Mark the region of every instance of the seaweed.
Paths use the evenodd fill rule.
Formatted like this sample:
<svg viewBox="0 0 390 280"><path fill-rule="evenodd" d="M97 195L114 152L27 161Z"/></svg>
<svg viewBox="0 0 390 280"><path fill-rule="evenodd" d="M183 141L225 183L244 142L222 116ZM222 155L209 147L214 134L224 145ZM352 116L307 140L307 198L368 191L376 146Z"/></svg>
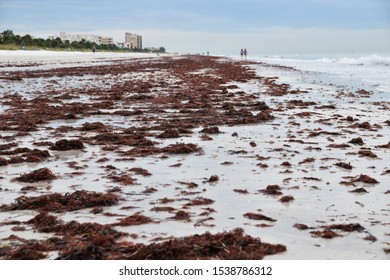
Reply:
<svg viewBox="0 0 390 280"><path fill-rule="evenodd" d="M131 171L135 173L136 174L146 176L151 176L152 174L147 170L143 168L135 167L133 168L132 168L128 171Z"/></svg>
<svg viewBox="0 0 390 280"><path fill-rule="evenodd" d="M140 225L150 223L155 223L152 219L143 215L139 214L135 214L122 219L120 219L120 221L116 223L112 223L111 225L114 226L129 226Z"/></svg>
<svg viewBox="0 0 390 280"><path fill-rule="evenodd" d="M1 210L13 211L18 210L24 210L28 209L33 210L55 212L61 212L70 211L99 206L111 206L118 203L119 199L115 194L107 193L108 194L93 192L88 192L83 190L81 191L76 191L70 194L68 193L64 195L57 193L44 195L33 197L22 196L16 199L16 202L9 205L4 205L0 206Z"/></svg>
<svg viewBox="0 0 390 280"><path fill-rule="evenodd" d="M217 126L212 126L214 127L207 127L203 128L200 132L202 133L209 134L217 134L222 133Z"/></svg>
<svg viewBox="0 0 390 280"><path fill-rule="evenodd" d="M350 163L340 162L334 164L337 166L348 170L351 170L353 167Z"/></svg>
<svg viewBox="0 0 390 280"><path fill-rule="evenodd" d="M352 223L350 224L336 224L324 226L322 226L323 228L331 230L339 230L347 232L352 232L354 231L361 232L366 229L358 223Z"/></svg>
<svg viewBox="0 0 390 280"><path fill-rule="evenodd" d="M178 138L180 137L180 133L175 129L168 129L166 130L160 134L155 137L160 138L164 138L162 139L171 138Z"/></svg>
<svg viewBox="0 0 390 280"><path fill-rule="evenodd" d="M182 238L178 238L159 243L155 243L148 245L137 245L132 248L125 254L118 255L115 259L154 260L175 260L206 259L236 260L240 259L244 260L257 260L262 259L267 255L271 255L284 252L286 251L286 246L279 244L275 245L263 242L258 238L254 238L244 234L243 230L239 228L228 232L213 234L207 232L200 235L194 235Z"/></svg>
<svg viewBox="0 0 390 280"><path fill-rule="evenodd" d="M34 182L45 181L49 181L55 179L56 177L50 169L46 168L41 168L28 173L24 174L14 179L15 181L32 183Z"/></svg>
<svg viewBox="0 0 390 280"><path fill-rule="evenodd" d="M293 226L293 227L298 229L299 230L306 230L311 228L305 224L297 223L296 222Z"/></svg>
<svg viewBox="0 0 390 280"><path fill-rule="evenodd" d="M170 154L188 154L201 151L201 147L200 149L196 144L188 143L189 144L181 143L176 143L178 144L173 144L166 147L161 150L164 152Z"/></svg>
<svg viewBox="0 0 390 280"><path fill-rule="evenodd" d="M318 231L313 231L309 232L311 233L313 237L318 237L326 239L332 239L336 237L340 237L343 236L335 232L330 229L324 229L326 230Z"/></svg>
<svg viewBox="0 0 390 280"><path fill-rule="evenodd" d="M63 139L61 140L56 141L52 147L49 148L52 150L62 151L75 150L80 150L86 148L81 140L71 140Z"/></svg>
<svg viewBox="0 0 390 280"><path fill-rule="evenodd" d="M347 142L349 143L359 145L363 145L365 144L362 138L361 137L355 138L354 138Z"/></svg>
<svg viewBox="0 0 390 280"><path fill-rule="evenodd" d="M359 150L358 153L359 156L362 157L377 158L378 156L370 150Z"/></svg>
<svg viewBox="0 0 390 280"><path fill-rule="evenodd" d="M267 221L276 222L276 220L272 218L266 216L262 214L248 212L243 215L244 217L252 220L263 220Z"/></svg>
<svg viewBox="0 0 390 280"><path fill-rule="evenodd" d="M289 195L285 196L284 196L278 200L283 203L287 203L294 200L295 198L293 196Z"/></svg>
<svg viewBox="0 0 390 280"><path fill-rule="evenodd" d="M258 191L267 195L278 196L284 194L281 191L281 187L278 185L268 185L266 188Z"/></svg>
<svg viewBox="0 0 390 280"><path fill-rule="evenodd" d="M211 183L219 181L219 176L215 175L214 175L210 176L210 177L207 182Z"/></svg>

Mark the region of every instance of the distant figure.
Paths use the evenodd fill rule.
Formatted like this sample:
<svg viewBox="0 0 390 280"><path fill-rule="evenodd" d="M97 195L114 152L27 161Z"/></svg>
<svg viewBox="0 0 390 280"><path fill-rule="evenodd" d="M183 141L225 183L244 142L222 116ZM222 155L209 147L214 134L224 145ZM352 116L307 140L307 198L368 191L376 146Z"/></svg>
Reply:
<svg viewBox="0 0 390 280"><path fill-rule="evenodd" d="M93 53L97 52L96 51L96 47L94 45L92 49Z"/></svg>
<svg viewBox="0 0 390 280"><path fill-rule="evenodd" d="M246 59L247 56L247 52L248 54L246 47L244 50L244 56Z"/></svg>
<svg viewBox="0 0 390 280"><path fill-rule="evenodd" d="M242 58L244 54L244 50L242 49L241 48L240 55L241 53L241 58Z"/></svg>

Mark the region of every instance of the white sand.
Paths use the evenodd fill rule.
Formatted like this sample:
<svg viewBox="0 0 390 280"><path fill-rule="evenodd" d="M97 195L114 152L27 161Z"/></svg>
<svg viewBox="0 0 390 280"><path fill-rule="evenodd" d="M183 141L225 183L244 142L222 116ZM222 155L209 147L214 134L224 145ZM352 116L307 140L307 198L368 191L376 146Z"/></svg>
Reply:
<svg viewBox="0 0 390 280"><path fill-rule="evenodd" d="M28 67L23 69L31 69L31 65L41 66L45 65L46 69L50 65L55 67L59 64L88 63L99 63L106 61L121 59L148 58L159 56L153 53L128 53L106 52L101 52L97 51L96 53L91 52L63 51L46 51L42 50L30 51L19 50L15 51L8 51L0 50L0 68L2 65L4 70L11 70L4 66L9 66L8 65ZM21 69L18 67L11 67L19 70ZM167 56L167 54L163 54L162 56Z"/></svg>

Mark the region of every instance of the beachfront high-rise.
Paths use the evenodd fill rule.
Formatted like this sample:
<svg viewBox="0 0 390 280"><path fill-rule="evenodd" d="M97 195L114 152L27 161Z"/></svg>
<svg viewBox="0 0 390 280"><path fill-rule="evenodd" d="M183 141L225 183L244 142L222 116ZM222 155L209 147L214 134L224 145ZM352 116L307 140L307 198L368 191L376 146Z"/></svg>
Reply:
<svg viewBox="0 0 390 280"><path fill-rule="evenodd" d="M106 37L98 35L90 34L69 34L65 32L60 32L59 36L63 42L64 41L67 40L71 42L77 41L78 42L82 40L83 39L86 41L94 43L100 45L109 45L113 44L113 38L111 37Z"/></svg>
<svg viewBox="0 0 390 280"><path fill-rule="evenodd" d="M140 35L130 33L126 32L125 35L125 41L124 46L130 49L142 49L142 36Z"/></svg>

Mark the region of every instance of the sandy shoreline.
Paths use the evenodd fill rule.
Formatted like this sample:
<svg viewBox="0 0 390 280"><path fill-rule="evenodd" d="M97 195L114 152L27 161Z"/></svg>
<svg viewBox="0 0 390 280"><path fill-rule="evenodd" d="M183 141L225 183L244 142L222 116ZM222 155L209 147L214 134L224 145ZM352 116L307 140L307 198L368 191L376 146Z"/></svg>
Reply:
<svg viewBox="0 0 390 280"><path fill-rule="evenodd" d="M32 56L22 52L12 58L0 52L0 229L0 258L22 258L21 247L35 253L24 258L128 258L132 253L117 254L119 250L137 244L150 244L187 236L190 243L194 234L215 233L216 243L226 237L217 234L230 231L230 238L244 238L236 228L243 228L248 241L259 246L258 237L263 242L285 245L287 250L276 246L269 259L389 259L389 139L388 98L374 91L318 82L322 75L250 61L235 61L221 57L189 56L168 57L81 54L49 54ZM93 223L96 228L73 234L74 238L64 245L72 220L80 224ZM229 258L216 249L199 258ZM242 258L262 258L249 251ZM154 252L173 249L153 247ZM153 250L134 246L134 251ZM87 251L93 247L99 254ZM74 246L85 249L76 252ZM106 232L103 237L96 234Z"/></svg>

